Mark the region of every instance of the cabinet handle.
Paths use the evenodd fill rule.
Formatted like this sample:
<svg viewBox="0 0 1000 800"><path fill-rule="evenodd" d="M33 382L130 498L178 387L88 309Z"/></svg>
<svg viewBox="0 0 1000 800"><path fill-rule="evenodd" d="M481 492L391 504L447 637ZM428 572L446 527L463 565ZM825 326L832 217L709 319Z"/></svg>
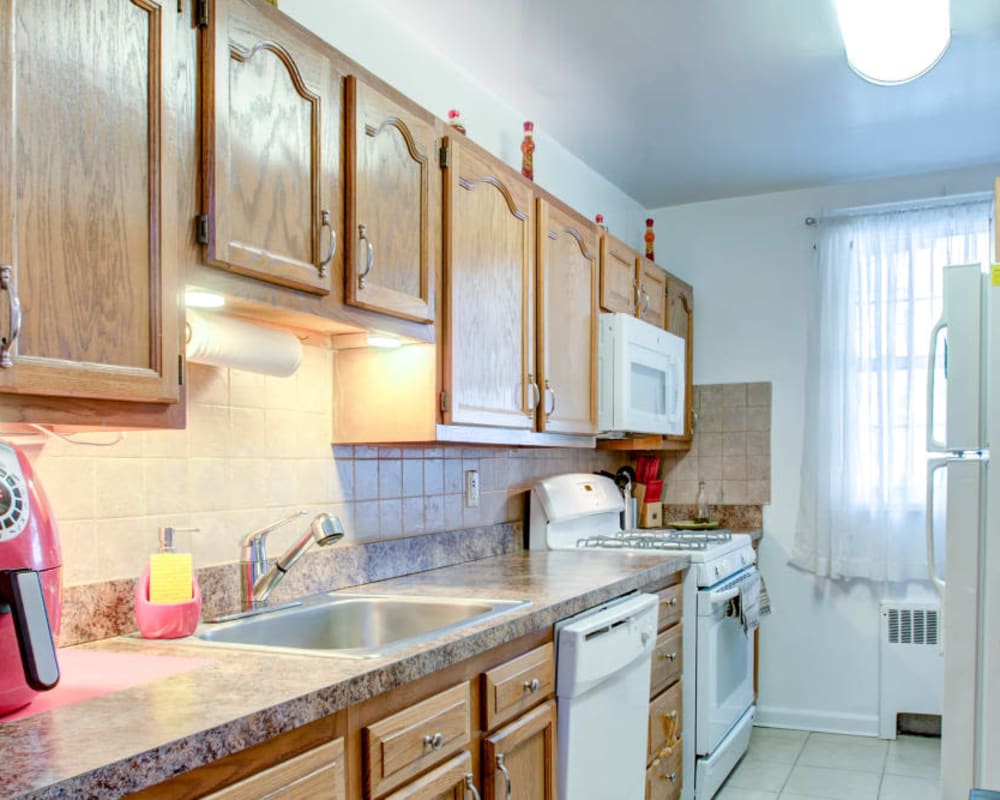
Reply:
<svg viewBox="0 0 1000 800"><path fill-rule="evenodd" d="M676 770L668 775L660 774L660 780L666 780L672 782L676 782L678 777Z"/></svg>
<svg viewBox="0 0 1000 800"><path fill-rule="evenodd" d="M511 782L510 775L505 765L505 758L503 753L498 753L496 756L496 763L497 767L503 775L505 780L505 800L511 800L512 794Z"/></svg>
<svg viewBox="0 0 1000 800"><path fill-rule="evenodd" d="M678 604L678 598L676 597L672 597L668 602L667 600L667 605L668 605L672 607L676 607Z"/></svg>
<svg viewBox="0 0 1000 800"><path fill-rule="evenodd" d="M325 209L321 211L321 223L320 232L325 227L329 229L330 236L329 245L326 257L320 263L318 267L318 273L319 277L326 277L327 273L327 268L331 261L335 252L336 246L336 233L332 225L330 212Z"/></svg>
<svg viewBox="0 0 1000 800"><path fill-rule="evenodd" d="M552 400L551 408L545 412L547 417L548 417L555 413L556 407L556 395L554 389L552 389L548 379L545 380L545 388L546 396L551 396L551 402Z"/></svg>
<svg viewBox="0 0 1000 800"><path fill-rule="evenodd" d="M366 278L371 271L373 267L374 260L373 245L367 234L367 228L365 224L359 224L359 241L365 242L367 248L366 263L365 269L359 274L358 278L359 288L364 289L366 286Z"/></svg>
<svg viewBox="0 0 1000 800"><path fill-rule="evenodd" d="M528 374L529 402L529 407L528 416L533 417L541 399L538 385L532 374Z"/></svg>
<svg viewBox="0 0 1000 800"><path fill-rule="evenodd" d="M11 265L1 265L0 270L0 290L7 292L9 303L9 333L7 337L0 339L0 368L11 368L14 364L11 352L19 334L22 322L21 304L13 285L13 269Z"/></svg>
<svg viewBox="0 0 1000 800"><path fill-rule="evenodd" d="M440 732L436 732L432 735L424 735L423 742L425 748L430 748L434 751L438 751L442 749L444 741L443 735Z"/></svg>
<svg viewBox="0 0 1000 800"><path fill-rule="evenodd" d="M674 661L678 658L678 654L676 651L668 654L664 653L659 653L658 656L659 660L664 661Z"/></svg>
<svg viewBox="0 0 1000 800"><path fill-rule="evenodd" d="M650 296L647 290L644 285L641 288L643 304L642 312L640 316L645 317L649 309L650 301Z"/></svg>
<svg viewBox="0 0 1000 800"><path fill-rule="evenodd" d="M538 678L534 678L533 680L523 682L523 686L524 690L528 692L533 694L539 691L541 684L540 680Z"/></svg>
<svg viewBox="0 0 1000 800"><path fill-rule="evenodd" d="M471 796L472 800L481 800L480 796L474 784L472 772L465 775L465 791L467 800Z"/></svg>

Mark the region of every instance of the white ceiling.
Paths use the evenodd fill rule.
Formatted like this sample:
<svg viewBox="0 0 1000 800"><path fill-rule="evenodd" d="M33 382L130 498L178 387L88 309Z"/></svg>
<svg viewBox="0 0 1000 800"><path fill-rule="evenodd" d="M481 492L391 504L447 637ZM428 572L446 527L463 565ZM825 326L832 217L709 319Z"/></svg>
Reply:
<svg viewBox="0 0 1000 800"><path fill-rule="evenodd" d="M831 0L537 0L377 0L395 16L500 97L648 208L874 177L903 175L1000 161L1000 0L952 0L952 44L943 59L930 73L909 85L876 87L856 77L845 62Z"/></svg>

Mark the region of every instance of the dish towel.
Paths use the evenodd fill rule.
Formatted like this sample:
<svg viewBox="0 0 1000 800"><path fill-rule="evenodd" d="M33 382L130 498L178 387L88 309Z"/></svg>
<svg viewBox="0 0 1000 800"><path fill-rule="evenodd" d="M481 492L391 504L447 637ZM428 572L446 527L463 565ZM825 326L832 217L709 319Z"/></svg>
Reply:
<svg viewBox="0 0 1000 800"><path fill-rule="evenodd" d="M772 612L772 608L769 594L764 577L760 574L760 590L759 594L760 616L770 615Z"/></svg>
<svg viewBox="0 0 1000 800"><path fill-rule="evenodd" d="M739 591L740 623L746 636L748 636L758 628L761 609L761 580L758 572L753 577L741 583Z"/></svg>

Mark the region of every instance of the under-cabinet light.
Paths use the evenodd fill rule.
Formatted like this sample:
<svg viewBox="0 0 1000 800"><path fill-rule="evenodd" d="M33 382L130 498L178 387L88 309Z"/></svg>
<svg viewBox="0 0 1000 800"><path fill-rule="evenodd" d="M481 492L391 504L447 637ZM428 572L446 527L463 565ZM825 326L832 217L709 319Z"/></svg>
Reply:
<svg viewBox="0 0 1000 800"><path fill-rule="evenodd" d="M900 84L916 79L934 67L944 54L950 42L950 0L834 0L836 11L849 65L859 76L872 83L884 85Z"/></svg>
<svg viewBox="0 0 1000 800"><path fill-rule="evenodd" d="M225 300L224 296L213 292L191 289L185 290L185 303L188 308L219 308L225 306Z"/></svg>
<svg viewBox="0 0 1000 800"><path fill-rule="evenodd" d="M369 347L385 349L395 349L401 347L401 341L394 337L385 335L373 334L367 336L367 343Z"/></svg>

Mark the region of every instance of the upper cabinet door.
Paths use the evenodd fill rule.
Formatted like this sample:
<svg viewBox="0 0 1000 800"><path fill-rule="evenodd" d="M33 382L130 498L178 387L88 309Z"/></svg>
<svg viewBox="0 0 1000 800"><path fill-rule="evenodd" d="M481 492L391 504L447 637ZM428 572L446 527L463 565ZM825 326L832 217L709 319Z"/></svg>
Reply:
<svg viewBox="0 0 1000 800"><path fill-rule="evenodd" d="M199 232L209 263L270 282L321 294L330 292L341 209L339 198L340 86L335 67L319 44L270 9L238 0L215 0L210 9L208 26L202 31L201 80L203 218Z"/></svg>
<svg viewBox="0 0 1000 800"><path fill-rule="evenodd" d="M693 324L694 302L693 289L689 284L668 273L667 286L667 316L666 329L685 340L685 373L686 377L685 398L685 427L683 439L688 441L693 435Z"/></svg>
<svg viewBox="0 0 1000 800"><path fill-rule="evenodd" d="M660 328L664 328L666 317L666 288L667 272L647 258L640 258L637 265L638 297L638 317Z"/></svg>
<svg viewBox="0 0 1000 800"><path fill-rule="evenodd" d="M431 298L433 278L431 236L431 185L439 186L435 132L433 126L353 76L347 79L347 199L345 301L352 305L419 322L433 323L433 304Z"/></svg>
<svg viewBox="0 0 1000 800"><path fill-rule="evenodd" d="M164 95L172 65L176 4L151 0L5 0L0 11L0 392L170 403L178 399L179 316L176 265L175 167L170 156L176 135Z"/></svg>
<svg viewBox="0 0 1000 800"><path fill-rule="evenodd" d="M581 217L539 198L538 203L538 332L539 380L542 392L540 431L593 435L597 429L597 360L599 268L596 231L593 225Z"/></svg>
<svg viewBox="0 0 1000 800"><path fill-rule="evenodd" d="M604 311L624 313L634 317L637 289L637 264L638 258L634 250L609 234L605 234L601 237L600 248L601 280L600 285L600 305Z"/></svg>
<svg viewBox="0 0 1000 800"><path fill-rule="evenodd" d="M534 373L533 337L534 233L533 190L509 167L470 144L453 138L447 144L448 162L444 183L444 263L445 269L444 354L442 411L445 423L533 429L539 395Z"/></svg>

